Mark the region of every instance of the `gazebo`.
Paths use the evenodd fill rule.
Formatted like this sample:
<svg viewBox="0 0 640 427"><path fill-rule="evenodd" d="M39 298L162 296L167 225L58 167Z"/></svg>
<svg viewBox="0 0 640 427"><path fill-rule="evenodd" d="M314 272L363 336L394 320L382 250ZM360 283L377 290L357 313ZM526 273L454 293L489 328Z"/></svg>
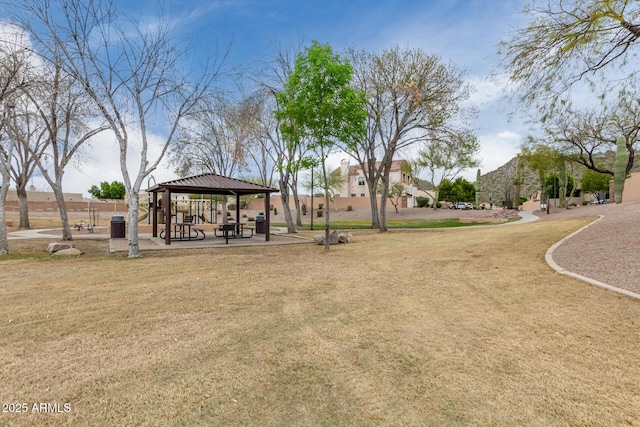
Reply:
<svg viewBox="0 0 640 427"><path fill-rule="evenodd" d="M171 212L170 201L172 193L181 193L236 196L235 222L240 224L240 196L251 194L264 194L265 203L264 207L266 227L265 240L270 241L270 194L280 191L274 188L224 176L210 173L198 175L157 184L145 191L153 194L152 208L153 212L152 216L153 220L152 232L154 237L158 237L158 193L163 193L163 199L167 201L164 206L165 245L171 245Z"/></svg>

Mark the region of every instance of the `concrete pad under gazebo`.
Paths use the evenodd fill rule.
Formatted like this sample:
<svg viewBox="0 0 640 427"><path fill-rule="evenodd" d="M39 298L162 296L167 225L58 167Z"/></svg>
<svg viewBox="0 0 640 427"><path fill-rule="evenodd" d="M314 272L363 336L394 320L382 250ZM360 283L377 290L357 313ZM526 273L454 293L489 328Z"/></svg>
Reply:
<svg viewBox="0 0 640 427"><path fill-rule="evenodd" d="M265 241L270 241L270 194L280 191L274 188L224 176L210 173L179 179L158 184L146 190L153 194L152 209L153 213L152 232L153 237L158 237L158 193L163 193L163 198L169 202L163 205L164 228L165 226L164 237L165 245L171 245L171 212L170 202L172 193L179 193L236 196L235 218L236 224L240 224L240 196L254 194L264 194L265 204L265 220L266 224Z"/></svg>

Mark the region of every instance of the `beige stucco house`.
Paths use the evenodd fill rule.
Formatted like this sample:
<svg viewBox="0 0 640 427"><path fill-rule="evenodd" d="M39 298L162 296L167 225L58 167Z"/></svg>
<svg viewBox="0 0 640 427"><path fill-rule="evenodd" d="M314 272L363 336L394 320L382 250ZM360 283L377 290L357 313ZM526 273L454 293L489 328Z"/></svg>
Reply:
<svg viewBox="0 0 640 427"><path fill-rule="evenodd" d="M364 199L369 200L370 195L363 170L360 165L351 165L347 159L343 159L339 168L335 169L331 174L340 174L344 179L344 183L341 188L334 188L334 192L337 202L340 198L340 204L359 205L359 201L353 199ZM426 193L418 190L413 179L408 171L408 162L405 160L393 160L389 177L390 187L395 183L399 183L403 184L404 188L402 199L399 207L414 207L416 204L416 197L421 196L426 196ZM351 203L343 199L351 199Z"/></svg>

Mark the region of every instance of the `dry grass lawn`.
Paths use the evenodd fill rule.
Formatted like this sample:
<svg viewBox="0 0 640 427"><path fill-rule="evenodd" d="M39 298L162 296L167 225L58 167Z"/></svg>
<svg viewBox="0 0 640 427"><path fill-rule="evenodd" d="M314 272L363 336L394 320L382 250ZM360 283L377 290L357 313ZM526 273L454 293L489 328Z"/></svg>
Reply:
<svg viewBox="0 0 640 427"><path fill-rule="evenodd" d="M554 273L544 262L544 252L556 241L585 224L587 219L564 219L504 227L381 233L355 233L356 243L332 247L329 253L315 245L152 252L137 260L107 254L106 242L76 241L88 253L79 258L57 259L46 254L14 255L1 259L0 296L0 402L28 404L29 414L0 414L0 425L182 426L243 425L329 426L346 425L448 425L607 426L640 424L640 371L636 367L640 349L640 302ZM44 250L45 241L12 242L12 251ZM32 413L33 403L59 403L62 413Z"/></svg>

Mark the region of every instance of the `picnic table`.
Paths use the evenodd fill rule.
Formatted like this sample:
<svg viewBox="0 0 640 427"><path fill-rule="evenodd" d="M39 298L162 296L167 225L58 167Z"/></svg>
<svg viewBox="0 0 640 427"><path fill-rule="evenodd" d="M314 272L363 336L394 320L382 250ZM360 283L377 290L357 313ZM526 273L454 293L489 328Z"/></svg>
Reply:
<svg viewBox="0 0 640 427"><path fill-rule="evenodd" d="M230 238L250 238L253 236L254 228L249 226L245 223L228 223L226 224L220 224L217 229L214 229L214 233L216 237L224 237L227 245Z"/></svg>
<svg viewBox="0 0 640 427"><path fill-rule="evenodd" d="M183 241L184 240L204 240L206 236L204 230L200 228L196 227L195 228L191 222L182 222L178 223L172 223L172 229L170 235L171 240ZM165 230L161 230L159 236L161 239L165 239Z"/></svg>

